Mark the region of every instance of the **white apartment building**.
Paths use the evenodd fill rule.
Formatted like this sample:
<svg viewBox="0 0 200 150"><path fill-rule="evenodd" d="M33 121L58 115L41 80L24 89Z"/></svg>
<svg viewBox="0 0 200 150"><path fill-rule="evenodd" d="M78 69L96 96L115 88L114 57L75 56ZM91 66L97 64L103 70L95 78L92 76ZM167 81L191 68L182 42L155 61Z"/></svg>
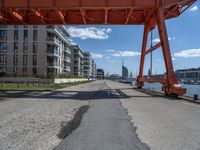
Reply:
<svg viewBox="0 0 200 150"><path fill-rule="evenodd" d="M84 52L83 51L80 47L81 46L76 45L72 45L72 59L71 59L73 63L72 64L71 71L75 76L79 76L83 75L83 56Z"/></svg>
<svg viewBox="0 0 200 150"><path fill-rule="evenodd" d="M89 52L84 52L83 57L83 75L88 78L95 78L96 76L96 64L93 58L92 57L91 53Z"/></svg>
<svg viewBox="0 0 200 150"><path fill-rule="evenodd" d="M51 25L47 26L38 26L34 25L28 26L18 25L20 26L14 25L10 25L8 26L4 25L0 25L0 72L5 72L9 74L15 74L40 75L57 74L70 73L71 69L71 43L67 40L69 36L68 32L64 26L56 26Z"/></svg>

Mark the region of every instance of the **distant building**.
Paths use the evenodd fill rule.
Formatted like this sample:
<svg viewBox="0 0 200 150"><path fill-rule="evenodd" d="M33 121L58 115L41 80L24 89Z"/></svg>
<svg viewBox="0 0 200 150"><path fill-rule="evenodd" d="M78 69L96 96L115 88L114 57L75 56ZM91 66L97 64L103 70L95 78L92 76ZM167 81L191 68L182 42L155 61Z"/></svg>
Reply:
<svg viewBox="0 0 200 150"><path fill-rule="evenodd" d="M97 69L97 79L104 79L104 70L102 69Z"/></svg>
<svg viewBox="0 0 200 150"><path fill-rule="evenodd" d="M128 74L129 75L127 67L123 66L122 67L122 77L124 78L128 78Z"/></svg>
<svg viewBox="0 0 200 150"><path fill-rule="evenodd" d="M88 78L90 78L92 75L92 57L90 53L88 52L84 52L83 55L83 75Z"/></svg>
<svg viewBox="0 0 200 150"><path fill-rule="evenodd" d="M181 79L188 80L196 80L200 81L200 68L191 68L189 69L183 69L177 70L175 71L177 78L181 80Z"/></svg>
<svg viewBox="0 0 200 150"><path fill-rule="evenodd" d="M79 76L83 75L83 55L84 53L82 49L77 45L72 45L72 59L71 70L72 74L76 75L74 76Z"/></svg>
<svg viewBox="0 0 200 150"><path fill-rule="evenodd" d="M122 58L122 78L128 78L129 76L128 68L124 66L124 62Z"/></svg>
<svg viewBox="0 0 200 150"><path fill-rule="evenodd" d="M68 32L64 26L49 25L45 26L45 25L40 26L34 25L26 26L28 25L10 25L8 26L4 25L0 25L0 72L5 72L11 74L35 75L61 74L66 73L70 73L71 71L70 65L71 61L70 56L71 58L71 44L68 40L69 35Z"/></svg>
<svg viewBox="0 0 200 150"><path fill-rule="evenodd" d="M96 63L93 58L92 61L92 78L96 78L97 74Z"/></svg>

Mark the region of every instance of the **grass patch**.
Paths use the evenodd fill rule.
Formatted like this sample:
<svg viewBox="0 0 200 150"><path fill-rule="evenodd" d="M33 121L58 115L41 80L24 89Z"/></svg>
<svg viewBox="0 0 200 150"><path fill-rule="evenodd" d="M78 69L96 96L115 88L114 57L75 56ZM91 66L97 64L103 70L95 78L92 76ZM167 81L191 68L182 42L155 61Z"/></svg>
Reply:
<svg viewBox="0 0 200 150"><path fill-rule="evenodd" d="M79 82L66 83L56 84L42 84L34 83L36 84L30 83L1 83L0 86L0 90L25 90L40 89L50 90L63 88L76 85L92 82L93 81L81 81Z"/></svg>

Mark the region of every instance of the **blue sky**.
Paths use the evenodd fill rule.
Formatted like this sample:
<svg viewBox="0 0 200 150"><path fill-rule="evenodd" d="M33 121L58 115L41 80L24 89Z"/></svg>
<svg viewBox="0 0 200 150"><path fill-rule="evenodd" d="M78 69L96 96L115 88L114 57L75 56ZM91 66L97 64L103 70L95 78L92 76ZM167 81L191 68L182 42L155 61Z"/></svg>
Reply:
<svg viewBox="0 0 200 150"><path fill-rule="evenodd" d="M140 56L142 42L143 30L143 26L67 26L72 38L73 42L79 44L84 51L90 51L93 55L96 61L98 68L102 68L110 74L116 73L121 74L121 69L122 57L123 57L125 66L135 75L137 75L139 70ZM190 8L177 18L173 19L167 20L167 25L169 40L170 42L171 52L173 59L174 69L188 68L195 67L200 67L200 2L198 1ZM153 52L153 73L161 73L165 72L165 68L161 51L161 49L157 49L159 50ZM144 73L147 73L149 68L149 56L147 56L145 63ZM159 40L157 30L154 30L154 34L153 38L155 43Z"/></svg>

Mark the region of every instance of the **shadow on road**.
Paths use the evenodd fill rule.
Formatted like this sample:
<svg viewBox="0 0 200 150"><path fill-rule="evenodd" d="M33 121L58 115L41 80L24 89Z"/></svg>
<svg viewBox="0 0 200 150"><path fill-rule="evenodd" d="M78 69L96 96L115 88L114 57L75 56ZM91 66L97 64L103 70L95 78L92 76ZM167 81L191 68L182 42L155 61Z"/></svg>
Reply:
<svg viewBox="0 0 200 150"><path fill-rule="evenodd" d="M7 95L5 90L3 95L3 97L18 98L25 98L30 99L28 98L35 99L53 99L72 100L90 100L109 99L127 99L133 97L163 97L163 95L160 95L152 92L148 92L146 91L133 88L127 88L128 89L133 89L146 94L148 95L139 95L141 94L135 95L131 95L131 96L124 93L123 90L126 90L126 88L123 88L121 89L106 89L94 91L78 91L80 90L72 91L65 90L49 91L42 92L40 91L21 91L17 93L9 94L8 92ZM2 93L0 96L1 97L2 97Z"/></svg>

